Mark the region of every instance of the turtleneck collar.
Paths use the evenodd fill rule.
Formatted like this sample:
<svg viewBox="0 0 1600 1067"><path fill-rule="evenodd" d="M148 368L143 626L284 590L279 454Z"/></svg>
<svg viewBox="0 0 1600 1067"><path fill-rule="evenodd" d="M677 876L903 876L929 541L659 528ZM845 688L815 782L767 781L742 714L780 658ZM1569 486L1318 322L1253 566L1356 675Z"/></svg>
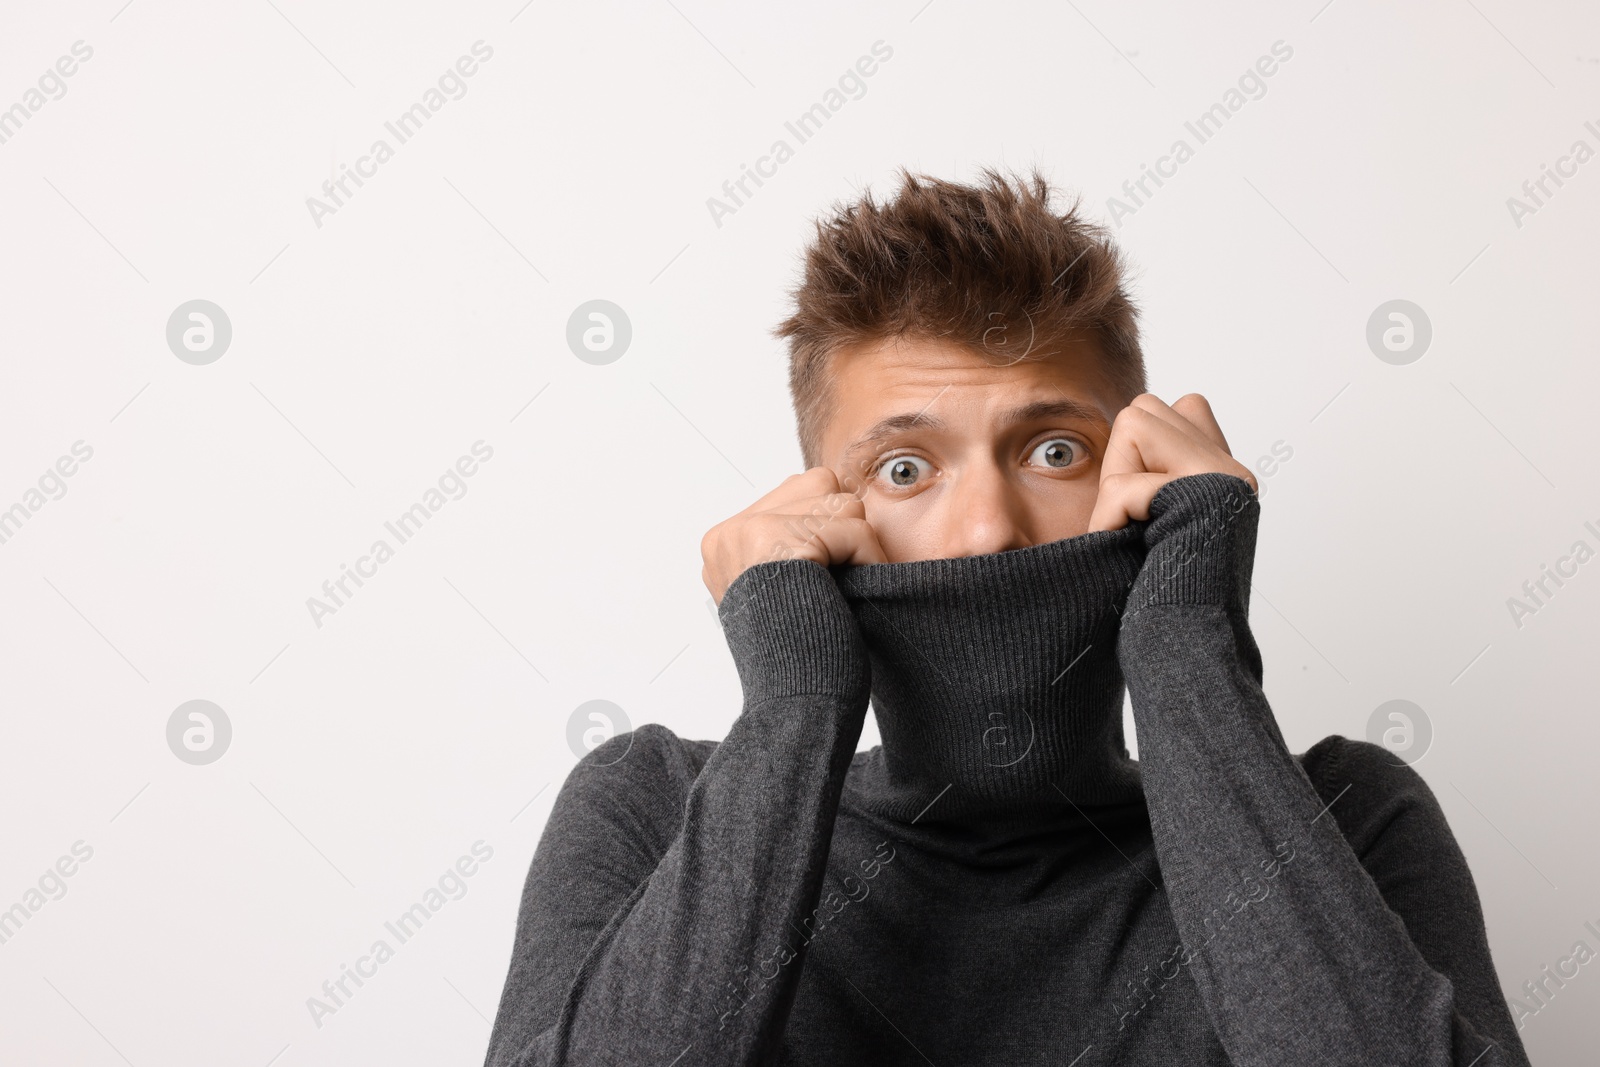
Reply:
<svg viewBox="0 0 1600 1067"><path fill-rule="evenodd" d="M863 634L871 662L871 701L883 743L859 762L850 787L854 804L896 822L1032 824L1071 819L1083 807L1143 803L1138 766L1128 755L1122 729L1123 677L1115 651L1122 609L1144 558L1143 521L1116 530L1100 531L1025 548L965 557L830 568Z"/></svg>

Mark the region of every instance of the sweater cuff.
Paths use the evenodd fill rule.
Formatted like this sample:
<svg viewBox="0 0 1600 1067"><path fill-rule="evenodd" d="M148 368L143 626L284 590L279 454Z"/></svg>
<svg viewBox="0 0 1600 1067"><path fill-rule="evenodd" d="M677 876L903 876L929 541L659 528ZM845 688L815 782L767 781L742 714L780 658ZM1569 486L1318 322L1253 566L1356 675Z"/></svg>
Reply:
<svg viewBox="0 0 1600 1067"><path fill-rule="evenodd" d="M1160 605L1216 606L1247 611L1260 508L1257 496L1246 481L1229 473L1211 472L1178 477L1162 486L1153 497L1144 534L1147 556L1130 594L1126 614L1130 616L1145 607Z"/></svg>
<svg viewBox="0 0 1600 1067"><path fill-rule="evenodd" d="M746 569L728 586L717 612L742 683L747 708L772 698L804 694L832 695L866 704L870 689L870 661L856 620L828 568L808 559L765 560Z"/></svg>

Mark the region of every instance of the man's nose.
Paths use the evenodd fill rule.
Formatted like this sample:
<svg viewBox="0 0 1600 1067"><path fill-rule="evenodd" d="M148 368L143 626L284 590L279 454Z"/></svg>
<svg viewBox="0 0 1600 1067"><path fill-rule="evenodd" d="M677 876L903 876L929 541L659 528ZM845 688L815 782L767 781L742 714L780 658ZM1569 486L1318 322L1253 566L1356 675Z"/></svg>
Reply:
<svg viewBox="0 0 1600 1067"><path fill-rule="evenodd" d="M985 554L1030 546L1032 542L1027 533L1025 506L1018 486L993 462L965 466L955 479L947 498L946 533L943 555L948 558Z"/></svg>

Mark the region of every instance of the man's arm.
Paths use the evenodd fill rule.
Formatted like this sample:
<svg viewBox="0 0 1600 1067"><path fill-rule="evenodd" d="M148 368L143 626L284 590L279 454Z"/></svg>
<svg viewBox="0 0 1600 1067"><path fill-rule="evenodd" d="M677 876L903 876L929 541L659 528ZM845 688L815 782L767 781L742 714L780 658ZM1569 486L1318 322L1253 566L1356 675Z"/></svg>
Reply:
<svg viewBox="0 0 1600 1067"><path fill-rule="evenodd" d="M1229 1057L1239 1066L1303 1063L1429 1067L1525 1067L1527 1060L1504 1003L1485 992L1496 988L1475 889L1441 814L1413 771L1387 802L1371 795L1350 806L1392 816L1389 826L1367 826L1363 852L1407 913L1397 913L1340 829L1337 795L1324 799L1288 751L1261 687L1261 659L1246 618L1259 505L1249 485L1231 474L1206 473L1169 480L1151 499L1147 559L1129 595L1119 639L1119 657L1129 687L1156 849L1188 967ZM1346 782L1350 790L1379 788L1373 775ZM1365 747L1346 741L1360 763Z"/></svg>
<svg viewBox="0 0 1600 1067"><path fill-rule="evenodd" d="M622 736L596 749L568 776L537 849L522 898L514 955L486 1058L487 1067L553 1067L571 1064L758 1064L774 1058L798 985L806 938L799 922L818 905L841 789L863 727L871 676L866 652L853 616L826 568L807 558L762 562L743 571L723 595L718 611L744 688L744 710L675 808L683 774L659 748L669 730L635 731L630 741L644 747L608 767Z"/></svg>

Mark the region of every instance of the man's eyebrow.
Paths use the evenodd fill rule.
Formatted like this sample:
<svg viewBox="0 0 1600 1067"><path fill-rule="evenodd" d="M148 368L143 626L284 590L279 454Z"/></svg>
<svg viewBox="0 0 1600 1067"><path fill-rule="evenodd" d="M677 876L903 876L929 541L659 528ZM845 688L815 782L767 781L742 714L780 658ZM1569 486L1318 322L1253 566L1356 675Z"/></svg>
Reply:
<svg viewBox="0 0 1600 1067"><path fill-rule="evenodd" d="M1001 424L1009 425L1055 418L1085 421L1106 425L1106 419L1102 412L1090 404L1068 398L1034 401L1004 413L1001 417ZM889 416L877 422L849 447L850 452L908 430L917 429L939 432L947 429L947 425L941 418L921 412Z"/></svg>
<svg viewBox="0 0 1600 1067"><path fill-rule="evenodd" d="M946 423L936 416L928 415L922 412L893 415L880 420L870 428L850 446L852 450L884 439L910 429L920 428L937 432L946 429Z"/></svg>
<svg viewBox="0 0 1600 1067"><path fill-rule="evenodd" d="M1002 416L1002 423L1006 425L1057 418L1092 422L1107 426L1107 420L1099 409L1085 402L1063 397L1058 400L1037 401L1009 411Z"/></svg>

